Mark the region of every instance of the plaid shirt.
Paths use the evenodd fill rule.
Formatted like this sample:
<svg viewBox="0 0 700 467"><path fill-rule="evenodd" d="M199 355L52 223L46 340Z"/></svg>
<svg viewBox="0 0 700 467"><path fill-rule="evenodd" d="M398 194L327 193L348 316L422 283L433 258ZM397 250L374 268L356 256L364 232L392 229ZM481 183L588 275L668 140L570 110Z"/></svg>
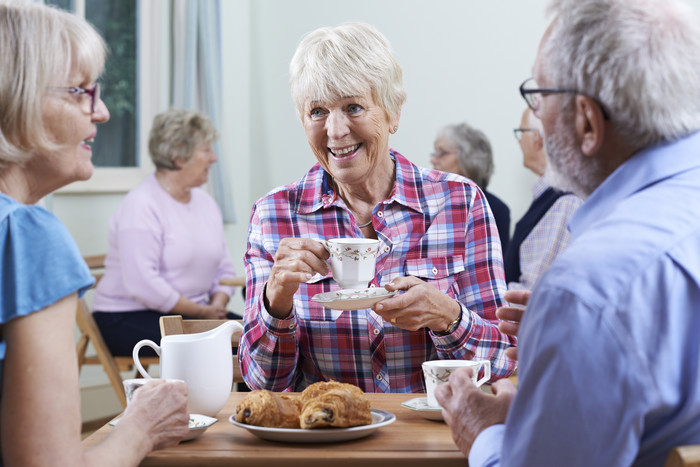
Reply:
<svg viewBox="0 0 700 467"><path fill-rule="evenodd" d="M516 340L498 331L495 310L503 304L505 285L500 242L492 215L483 194L473 182L462 177L417 167L398 153L390 151L396 167L396 179L391 196L373 209L373 224L381 244L372 286L379 287L397 277L411 275L426 281L460 302L463 310L461 323L453 333L441 336L426 328L411 332L391 325L371 310L343 311L332 310L310 300L315 294L339 289L330 273L324 277L317 275L301 285L294 297L293 310L287 319L275 319L264 308L263 294L280 240L286 237L304 237L318 240L339 237L363 237L354 217L333 188L330 176L317 164L296 183L275 189L257 202L252 210L246 255L247 293L244 321L245 329L240 341L239 358L243 377L251 388L298 391L316 381L332 379L357 385L366 392L425 392L421 362L434 359L489 359L492 363L493 379L510 375L516 364L503 355L504 350L515 344Z"/></svg>
<svg viewBox="0 0 700 467"><path fill-rule="evenodd" d="M571 240L568 228L569 219L583 202L580 198L573 194L565 194L558 198L523 241L519 248L521 276L519 282L508 283L508 288L512 290L523 289L531 290L539 278L549 266L564 250L569 244ZM544 177L540 177L533 187L533 201L541 196L550 186Z"/></svg>

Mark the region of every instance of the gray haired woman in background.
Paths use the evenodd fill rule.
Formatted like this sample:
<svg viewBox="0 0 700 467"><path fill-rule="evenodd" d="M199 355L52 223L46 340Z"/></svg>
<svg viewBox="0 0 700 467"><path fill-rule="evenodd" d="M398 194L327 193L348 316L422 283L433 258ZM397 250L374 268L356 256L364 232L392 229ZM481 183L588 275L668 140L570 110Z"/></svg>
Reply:
<svg viewBox="0 0 700 467"><path fill-rule="evenodd" d="M431 155L430 161L435 169L447 172L459 174L472 180L482 189L495 218L503 251L506 252L510 239L510 211L507 205L500 199L486 190L494 170L494 166L491 145L485 134L481 131L472 127L466 123L447 125L438 132L434 144L435 151Z"/></svg>

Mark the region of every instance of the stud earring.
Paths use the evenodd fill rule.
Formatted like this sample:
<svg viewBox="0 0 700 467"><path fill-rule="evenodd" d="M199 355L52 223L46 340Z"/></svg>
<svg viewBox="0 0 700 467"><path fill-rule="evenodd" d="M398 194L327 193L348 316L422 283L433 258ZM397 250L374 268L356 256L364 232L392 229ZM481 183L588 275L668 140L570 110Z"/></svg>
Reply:
<svg viewBox="0 0 700 467"><path fill-rule="evenodd" d="M398 126L394 126L393 128L393 132L396 133L398 130Z"/></svg>

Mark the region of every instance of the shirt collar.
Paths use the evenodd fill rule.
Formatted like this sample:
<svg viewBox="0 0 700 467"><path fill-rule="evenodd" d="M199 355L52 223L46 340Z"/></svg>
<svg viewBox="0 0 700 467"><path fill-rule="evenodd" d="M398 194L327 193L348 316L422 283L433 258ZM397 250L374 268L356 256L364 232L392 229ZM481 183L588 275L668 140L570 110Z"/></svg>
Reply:
<svg viewBox="0 0 700 467"><path fill-rule="evenodd" d="M674 141L665 141L639 152L626 161L620 166L608 177L601 184L576 211L570 220L570 229L573 236L577 236L596 221L607 215L620 201L641 190L657 182L685 171L700 167L700 130L690 135Z"/></svg>
<svg viewBox="0 0 700 467"><path fill-rule="evenodd" d="M307 214L331 206L336 205L343 200L337 194L331 176L317 162L301 181L301 190L299 206L297 212L301 214ZM422 179L420 175L420 169L394 150L390 148L390 156L395 164L395 183L390 197L383 204L389 204L394 201L422 213L425 209L421 206L422 194Z"/></svg>

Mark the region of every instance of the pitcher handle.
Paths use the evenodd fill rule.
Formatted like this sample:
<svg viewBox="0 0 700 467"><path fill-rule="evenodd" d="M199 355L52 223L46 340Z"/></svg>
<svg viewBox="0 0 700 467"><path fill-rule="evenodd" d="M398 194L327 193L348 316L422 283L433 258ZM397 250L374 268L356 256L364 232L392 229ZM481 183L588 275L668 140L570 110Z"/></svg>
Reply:
<svg viewBox="0 0 700 467"><path fill-rule="evenodd" d="M488 381L491 377L491 361L487 360L483 360L485 361L480 362L482 367L484 368L484 376L475 383L477 387L479 387L484 383Z"/></svg>
<svg viewBox="0 0 700 467"><path fill-rule="evenodd" d="M144 368L139 360L139 352L142 347L147 346L153 348L157 355L160 357L161 355L160 347L154 342L150 340L146 339L138 342L134 347L132 353L132 357L135 365L139 373L146 379L153 379L147 372Z"/></svg>

